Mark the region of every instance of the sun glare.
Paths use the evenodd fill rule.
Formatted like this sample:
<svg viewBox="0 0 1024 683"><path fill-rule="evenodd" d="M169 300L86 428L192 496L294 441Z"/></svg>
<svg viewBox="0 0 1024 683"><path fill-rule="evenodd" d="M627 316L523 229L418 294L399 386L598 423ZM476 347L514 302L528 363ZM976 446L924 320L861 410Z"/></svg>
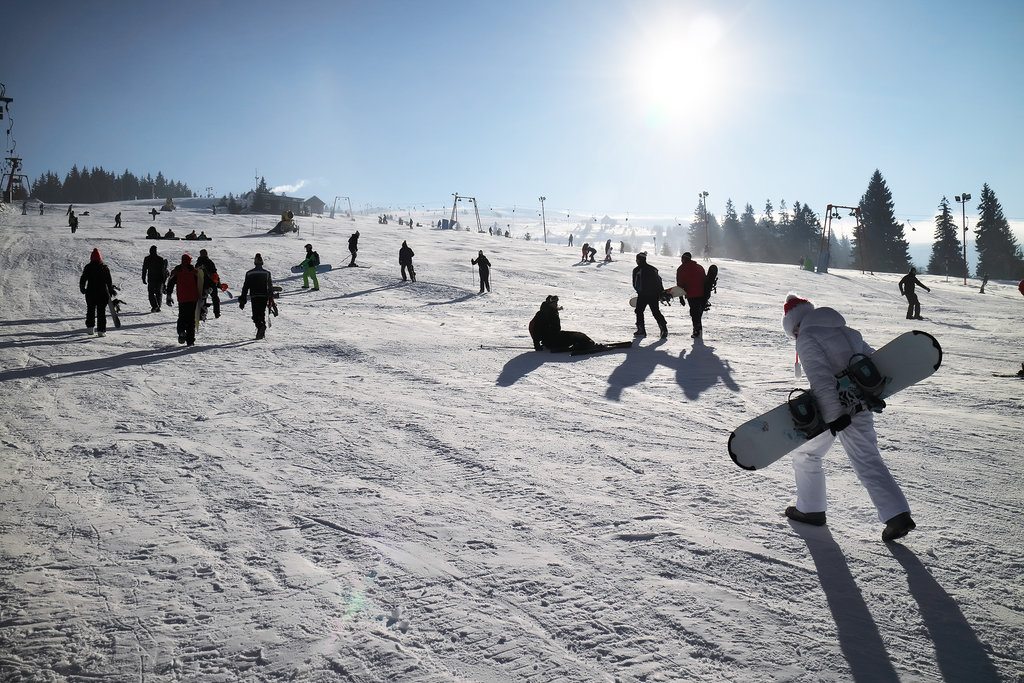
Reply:
<svg viewBox="0 0 1024 683"><path fill-rule="evenodd" d="M658 127L674 127L694 123L705 118L711 113L721 76L716 54L722 35L721 24L710 14L689 19L669 21L646 33L634 49L634 64L630 75L635 91L635 96L649 124Z"/></svg>

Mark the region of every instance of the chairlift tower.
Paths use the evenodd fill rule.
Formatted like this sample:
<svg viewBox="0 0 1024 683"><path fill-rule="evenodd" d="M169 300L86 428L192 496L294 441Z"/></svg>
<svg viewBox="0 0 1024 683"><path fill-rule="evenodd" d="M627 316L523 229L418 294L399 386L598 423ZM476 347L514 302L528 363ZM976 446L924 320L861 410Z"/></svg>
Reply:
<svg viewBox="0 0 1024 683"><path fill-rule="evenodd" d="M23 158L15 156L16 142L12 136L13 124L13 117L6 133L8 138L5 160L6 164L3 174L0 178L0 185L3 189L3 194L0 200L13 203L16 199L26 199L28 195L29 182L27 176L21 172ZM10 105L14 99L5 96L6 87L0 82L0 121L6 115L10 116Z"/></svg>
<svg viewBox="0 0 1024 683"><path fill-rule="evenodd" d="M453 193L453 203L450 224L454 226L456 221L456 215L458 202L464 200L471 201L474 207L477 228L478 232L482 232L482 226L477 201L475 197L462 196L457 193Z"/></svg>
<svg viewBox="0 0 1024 683"><path fill-rule="evenodd" d="M826 216L819 245L816 268L818 273L827 273L831 257L830 250L833 233L832 226L832 219L842 220L838 209L848 210L850 216L854 216L856 220L855 234L858 240L858 248L862 273L864 272L864 266L865 242L863 234L863 224L861 218L861 209L858 207L828 204L826 210Z"/></svg>

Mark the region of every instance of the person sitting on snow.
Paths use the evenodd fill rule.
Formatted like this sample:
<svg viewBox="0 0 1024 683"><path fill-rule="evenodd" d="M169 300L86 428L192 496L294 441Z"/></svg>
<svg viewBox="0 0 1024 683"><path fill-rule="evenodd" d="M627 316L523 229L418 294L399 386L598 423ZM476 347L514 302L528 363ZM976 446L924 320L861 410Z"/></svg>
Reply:
<svg viewBox="0 0 1024 683"><path fill-rule="evenodd" d="M536 351L545 348L552 352L576 351L592 347L596 343L582 332L561 330L560 317L557 295L549 295L545 300L529 324L529 330Z"/></svg>

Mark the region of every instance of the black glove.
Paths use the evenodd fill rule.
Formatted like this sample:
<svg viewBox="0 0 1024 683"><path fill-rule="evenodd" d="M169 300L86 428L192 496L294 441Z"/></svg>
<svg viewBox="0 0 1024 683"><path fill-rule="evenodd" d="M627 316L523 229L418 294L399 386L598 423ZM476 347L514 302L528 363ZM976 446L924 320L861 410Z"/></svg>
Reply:
<svg viewBox="0 0 1024 683"><path fill-rule="evenodd" d="M660 298L662 302L663 303L667 305L671 305L672 297L666 293L663 293Z"/></svg>
<svg viewBox="0 0 1024 683"><path fill-rule="evenodd" d="M851 423L851 417L847 414L843 414L839 418L828 423L829 429L833 436L847 428Z"/></svg>
<svg viewBox="0 0 1024 683"><path fill-rule="evenodd" d="M240 297L239 300L239 305L240 309L244 309L246 302L246 298L244 297Z"/></svg>

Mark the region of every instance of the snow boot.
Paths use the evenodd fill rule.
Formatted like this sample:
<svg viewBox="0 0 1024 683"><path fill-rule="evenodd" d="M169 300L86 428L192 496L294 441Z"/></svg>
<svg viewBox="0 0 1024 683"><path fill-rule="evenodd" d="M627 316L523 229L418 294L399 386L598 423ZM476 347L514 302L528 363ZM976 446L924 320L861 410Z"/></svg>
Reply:
<svg viewBox="0 0 1024 683"><path fill-rule="evenodd" d="M660 330L660 338L665 340L668 336L668 331L667 327L661 327Z"/></svg>
<svg viewBox="0 0 1024 683"><path fill-rule="evenodd" d="M105 335L105 331L99 331L95 334L99 337L104 337Z"/></svg>
<svg viewBox="0 0 1024 683"><path fill-rule="evenodd" d="M183 335L179 335L178 338L178 344L184 344L186 341L185 337Z"/></svg>
<svg viewBox="0 0 1024 683"><path fill-rule="evenodd" d="M820 512L806 513L800 511L794 506L790 506L785 509L785 514L789 519L800 522L816 526L824 526L826 523L826 513L823 511Z"/></svg>
<svg viewBox="0 0 1024 683"><path fill-rule="evenodd" d="M911 517L909 512L903 512L886 521L886 526L882 534L882 541L887 542L892 541L903 537L916 528L916 524Z"/></svg>
<svg viewBox="0 0 1024 683"><path fill-rule="evenodd" d="M634 337L645 337L647 332L643 329L639 329L634 332Z"/></svg>
<svg viewBox="0 0 1024 683"><path fill-rule="evenodd" d="M86 329L88 334L90 335L94 334L94 328L92 327L87 327Z"/></svg>
<svg viewBox="0 0 1024 683"><path fill-rule="evenodd" d="M257 330L256 334L256 338L257 340L264 339L265 337L266 328L264 327L258 327Z"/></svg>

